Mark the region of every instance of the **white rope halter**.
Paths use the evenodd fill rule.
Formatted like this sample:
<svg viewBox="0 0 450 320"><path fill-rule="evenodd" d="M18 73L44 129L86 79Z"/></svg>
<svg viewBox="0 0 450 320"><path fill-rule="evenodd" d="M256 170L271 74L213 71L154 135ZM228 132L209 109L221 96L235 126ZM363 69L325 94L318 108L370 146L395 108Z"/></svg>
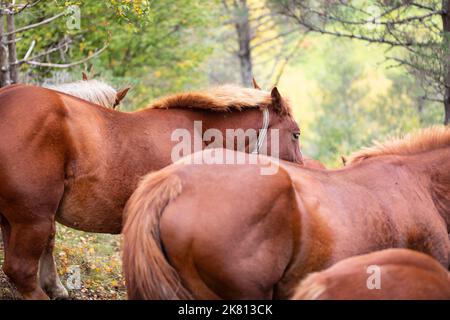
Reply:
<svg viewBox="0 0 450 320"><path fill-rule="evenodd" d="M251 154L259 154L259 150L260 151L265 139L266 138L269 124L269 113L268 108L264 108L263 111L263 122L262 127L260 130L259 136L258 136L256 145Z"/></svg>

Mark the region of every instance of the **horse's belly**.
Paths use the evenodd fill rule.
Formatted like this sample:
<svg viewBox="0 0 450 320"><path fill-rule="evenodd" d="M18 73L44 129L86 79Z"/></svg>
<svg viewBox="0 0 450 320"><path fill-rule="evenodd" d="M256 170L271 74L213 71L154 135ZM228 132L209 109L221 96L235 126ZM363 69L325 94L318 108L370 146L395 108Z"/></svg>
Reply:
<svg viewBox="0 0 450 320"><path fill-rule="evenodd" d="M95 193L83 192L83 196L80 196L80 193L75 190L65 193L56 216L56 220L62 224L72 228L87 232L106 233L117 234L121 232L123 206L114 203L108 200L107 195Z"/></svg>

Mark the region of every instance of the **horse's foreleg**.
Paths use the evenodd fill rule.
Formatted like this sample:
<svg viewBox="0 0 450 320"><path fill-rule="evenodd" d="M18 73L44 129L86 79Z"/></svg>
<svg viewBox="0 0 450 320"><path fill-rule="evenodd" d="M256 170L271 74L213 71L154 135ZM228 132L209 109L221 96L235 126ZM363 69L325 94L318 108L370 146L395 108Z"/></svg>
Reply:
<svg viewBox="0 0 450 320"><path fill-rule="evenodd" d="M3 217L0 213L0 223L2 235L4 252L5 252L8 246L8 243L10 235L10 227L8 222L5 217Z"/></svg>
<svg viewBox="0 0 450 320"><path fill-rule="evenodd" d="M52 228L52 232L49 241L40 258L39 265L39 278L41 287L49 294L49 296L55 299L66 299L69 297L68 292L61 282L57 272L56 266L53 255L53 251L55 242L55 225L53 222Z"/></svg>
<svg viewBox="0 0 450 320"><path fill-rule="evenodd" d="M40 258L49 241L52 231L52 222L47 220L36 223L25 224L13 223L10 224L11 230L8 245L5 251L5 259L3 269L5 273L15 285L18 290L22 295L24 299L49 299L42 289L38 281L38 267Z"/></svg>

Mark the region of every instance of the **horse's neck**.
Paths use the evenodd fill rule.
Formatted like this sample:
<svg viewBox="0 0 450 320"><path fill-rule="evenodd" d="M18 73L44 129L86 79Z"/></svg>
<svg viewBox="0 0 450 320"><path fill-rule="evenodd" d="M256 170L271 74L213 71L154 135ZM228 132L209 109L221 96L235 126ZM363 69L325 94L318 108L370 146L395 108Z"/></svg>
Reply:
<svg viewBox="0 0 450 320"><path fill-rule="evenodd" d="M183 114L188 117L193 121L202 121L203 129L213 128L217 129L236 128L248 129L249 128L260 129L263 121L263 113L258 109L247 109L239 111L238 110L224 111L218 111L186 108L158 109L148 108L142 110L136 111L144 117L150 118L154 117L161 118L167 118L175 114Z"/></svg>
<svg viewBox="0 0 450 320"><path fill-rule="evenodd" d="M226 129L241 129L245 130L249 129L253 129L257 130L261 128L262 124L262 112L256 109L249 109L241 111L220 112L212 111L207 111L205 119L205 128L211 128L218 129L224 133L225 133Z"/></svg>
<svg viewBox="0 0 450 320"><path fill-rule="evenodd" d="M424 180L429 182L429 187L431 195L437 209L447 224L447 228L450 233L450 148L442 148L440 149L414 156L415 165L419 167L421 173L429 179Z"/></svg>

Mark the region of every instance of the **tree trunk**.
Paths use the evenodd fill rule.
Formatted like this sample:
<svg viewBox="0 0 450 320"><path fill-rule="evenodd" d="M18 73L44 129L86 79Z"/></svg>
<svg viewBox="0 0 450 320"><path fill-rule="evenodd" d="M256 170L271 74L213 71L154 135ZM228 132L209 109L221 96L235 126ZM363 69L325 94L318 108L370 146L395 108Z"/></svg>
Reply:
<svg viewBox="0 0 450 320"><path fill-rule="evenodd" d="M450 0L443 0L442 3L443 12L442 16L443 26L444 56L443 54L444 59L443 64L445 72L445 77L444 100L444 107L445 111L444 122L445 125L448 125L450 121Z"/></svg>
<svg viewBox="0 0 450 320"><path fill-rule="evenodd" d="M239 46L238 57L240 62L240 66L241 76L242 85L247 86L252 86L253 73L252 68L252 62L250 42L251 42L251 30L249 20L249 10L246 0L240 0L240 6L235 6L236 12L236 23L235 25L237 33Z"/></svg>
<svg viewBox="0 0 450 320"><path fill-rule="evenodd" d="M13 9L11 6L7 15L7 31L9 34L7 38L8 42L8 53L9 69L10 83L18 83L18 69L16 64L17 60L17 56L15 38L15 32L14 34L15 29Z"/></svg>
<svg viewBox="0 0 450 320"><path fill-rule="evenodd" d="M9 80L8 70L7 63L7 54L5 49L3 45L4 39L3 40L4 20L4 12L2 9L2 4L0 1L0 87L3 87L7 85Z"/></svg>

